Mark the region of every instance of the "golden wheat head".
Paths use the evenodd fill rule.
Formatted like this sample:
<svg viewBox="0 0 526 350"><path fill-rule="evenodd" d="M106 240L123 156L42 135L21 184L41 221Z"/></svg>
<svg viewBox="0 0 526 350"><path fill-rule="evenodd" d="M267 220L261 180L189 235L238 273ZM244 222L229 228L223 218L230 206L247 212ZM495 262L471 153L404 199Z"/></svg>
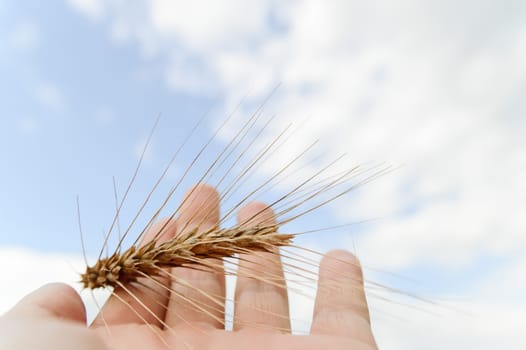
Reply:
<svg viewBox="0 0 526 350"><path fill-rule="evenodd" d="M106 258L99 259L95 265L87 267L85 272L81 276L81 282L84 288L93 289L111 287L115 287L121 283L135 282L146 275L152 277L160 275L163 268L172 267L181 267L185 265L198 265L205 259L221 259L231 257L240 252L274 252L277 247L289 245L295 235L277 233L277 225L265 226L257 225L249 228L237 227L226 229L212 228L206 231L200 232L197 227L182 236L176 236L169 240L159 244L155 239L140 247L132 246L121 253L117 252Z"/></svg>

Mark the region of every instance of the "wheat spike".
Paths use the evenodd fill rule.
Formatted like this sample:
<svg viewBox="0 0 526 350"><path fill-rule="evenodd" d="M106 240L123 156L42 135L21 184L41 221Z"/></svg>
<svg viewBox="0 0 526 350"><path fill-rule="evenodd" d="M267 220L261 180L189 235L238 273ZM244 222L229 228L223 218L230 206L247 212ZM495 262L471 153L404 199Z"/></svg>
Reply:
<svg viewBox="0 0 526 350"><path fill-rule="evenodd" d="M203 259L221 259L231 257L240 252L266 252L273 253L277 247L290 245L294 235L277 233L277 225L265 226L256 226L246 228L238 227L227 229L220 229L216 227L200 232L197 227L181 235L159 244L156 239L140 247L132 246L121 253L117 252L106 258L100 259L92 266L88 266L86 270L81 276L81 282L84 288L94 289L109 287L115 287L120 283L128 283L135 282L141 277L148 276L153 277L161 275L160 269L170 267L181 267L187 265L199 265Z"/></svg>

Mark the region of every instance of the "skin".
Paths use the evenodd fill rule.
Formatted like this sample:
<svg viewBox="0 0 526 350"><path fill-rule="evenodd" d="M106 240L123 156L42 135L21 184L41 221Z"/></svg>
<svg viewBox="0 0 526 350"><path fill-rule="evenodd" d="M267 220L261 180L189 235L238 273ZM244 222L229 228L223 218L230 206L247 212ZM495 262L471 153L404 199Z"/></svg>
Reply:
<svg viewBox="0 0 526 350"><path fill-rule="evenodd" d="M273 285L248 277L256 269L259 277L284 275L279 255L267 253L241 256L235 296L237 302L234 317L234 331L224 331L220 320L224 317L212 300L219 300L225 293L224 270L213 260L206 272L185 268L172 269L167 277L159 282L147 281L147 289L128 286L116 290L92 325L86 326L85 308L77 292L65 284L49 284L28 295L0 319L0 348L5 349L180 349L271 349L275 350L308 349L335 349L370 350L377 349L371 329L368 308L362 284L362 271L356 258L349 252L338 250L327 254L320 264L319 286L338 285L337 291L320 287L316 298L311 331L309 336L294 336L289 334L287 289L278 277ZM202 229L216 225L219 219L219 196L213 187L200 185L189 191L178 218L170 222L162 221L154 232L164 226L161 242L195 227ZM240 209L237 221L241 223L271 223L275 221L274 213L262 203L253 202ZM173 282L173 278L187 282L204 292ZM186 300L195 300L202 309L198 309ZM176 290L183 298L169 292L167 286ZM132 291L136 297L131 297L125 289ZM144 241L152 238L152 232ZM121 301L126 300L130 307Z"/></svg>

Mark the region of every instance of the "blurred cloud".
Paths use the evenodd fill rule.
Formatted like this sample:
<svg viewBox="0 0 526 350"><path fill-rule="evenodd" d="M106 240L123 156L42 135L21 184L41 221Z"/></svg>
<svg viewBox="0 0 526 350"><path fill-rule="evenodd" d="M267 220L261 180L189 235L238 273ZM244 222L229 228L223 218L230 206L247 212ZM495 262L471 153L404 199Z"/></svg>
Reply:
<svg viewBox="0 0 526 350"><path fill-rule="evenodd" d="M385 319L373 320L375 327L375 333L380 348L385 347L392 349L421 349L424 343L426 349L437 350L446 348L458 350L472 348L488 350L497 348L516 349L523 349L526 344L522 337L523 327L522 316L526 310L524 307L520 308L504 306L499 303L463 303L461 307L470 314L461 313L453 314L453 312L446 316L440 315L430 315L410 309L405 311L402 320ZM387 305L382 305L379 314L385 313L400 314L400 309L392 308Z"/></svg>
<svg viewBox="0 0 526 350"><path fill-rule="evenodd" d="M55 110L59 110L65 107L65 101L63 93L59 86L52 82L40 82L35 86L34 92L36 99L43 105L47 107Z"/></svg>
<svg viewBox="0 0 526 350"><path fill-rule="evenodd" d="M103 106L98 109L95 112L94 118L96 122L105 125L111 124L115 119L115 117L114 113L110 108L106 106Z"/></svg>
<svg viewBox="0 0 526 350"><path fill-rule="evenodd" d="M141 4L147 15L124 17L120 9L114 8L120 23L130 29L128 40L137 42L144 49L158 46L157 53L166 57L166 79L169 87L203 93L222 90L231 106L248 91L261 100L277 81L282 82L277 109L281 124L311 116L304 133L311 136L291 148L301 151L309 140L321 137L327 149L335 153L350 152L352 162L384 161L405 166L378 185L361 192L350 206L341 208L341 214L363 217L384 217L383 224L356 243L371 264L397 268L422 263L472 264L482 254L508 254L515 251L518 241L524 245L526 225L517 219L526 209L525 191L521 191L525 168L520 156L526 149L522 136L526 131L525 122L510 123L509 115L525 115L525 103L510 104L509 98L524 85L526 74L526 26L517 12L524 12L524 5L517 2L397 2L375 1L367 3L343 1L324 4L314 1L299 2L282 6L270 1L259 1L249 6L241 1L232 1L219 5L162 1L146 1ZM400 215L403 208L413 208L414 215ZM204 6L208 10L196 15Z"/></svg>
<svg viewBox="0 0 526 350"><path fill-rule="evenodd" d="M499 268L484 280L483 285L473 285L473 290L469 299L439 302L437 307L429 313L424 309L417 307L405 307L373 298L368 299L371 307L379 311L373 314L375 318L373 323L380 348L384 346L393 349L420 349L424 343L427 349L466 349L470 348L487 349L503 348L508 349L523 349L526 345L526 339L522 336L524 326L523 319L526 312L526 303L523 297L523 293L525 286L523 277L526 272L526 259L521 256L511 274L507 265ZM395 318L388 317L395 314Z"/></svg>
<svg viewBox="0 0 526 350"><path fill-rule="evenodd" d="M25 21L21 21L16 24L12 31L9 35L7 40L10 47L18 51L31 51L38 47L40 40L39 33L39 29L37 25L31 21L27 20Z"/></svg>
<svg viewBox="0 0 526 350"><path fill-rule="evenodd" d="M266 21L266 15L270 8L270 2L263 0L253 1L249 3L237 0L229 0L219 3L201 0L191 2L162 0L149 1L150 19L152 27L161 38L168 40L176 40L191 52L212 52L226 47L247 46L247 44L267 35L268 27Z"/></svg>
<svg viewBox="0 0 526 350"><path fill-rule="evenodd" d="M211 90L224 92L227 107L233 105L248 91L261 100L276 82L282 82L276 109L281 124L312 116L303 133L310 136L290 147L291 151L304 149L309 140L320 137L331 153L351 153L351 162L384 161L403 165L402 169L358 192L355 199L340 210L341 216L382 217L382 223L356 242L362 255L373 265L406 268L424 263L459 267L475 263L484 255L507 256L526 244L526 223L519 219L526 210L526 193L522 179L526 174L524 143L526 103L513 99L526 85L526 24L523 20L526 4L516 1L495 2L491 1L404 1L393 3L386 1L335 1L328 4L312 1L281 4L271 1L259 1L249 4L234 0L216 5L206 2L184 3L160 1L142 1L143 16L131 15L119 5L113 6L109 19L128 29L127 40L164 58L167 86L202 93Z"/></svg>
<svg viewBox="0 0 526 350"><path fill-rule="evenodd" d="M27 249L15 247L0 247L0 264L13 267L4 271L2 283L2 297L0 300L0 315L6 312L18 302L24 296L46 284L58 282L68 284L75 288L80 294L81 288L80 283L76 283L79 279L79 273L85 269L85 263L81 257L72 255L43 253ZM91 321L98 312L98 304L102 306L109 293L96 291L93 295L90 293L81 293L86 306L87 319Z"/></svg>
<svg viewBox="0 0 526 350"><path fill-rule="evenodd" d="M92 19L101 19L104 15L106 10L107 2L103 0L67 0L72 6L85 15Z"/></svg>
<svg viewBox="0 0 526 350"><path fill-rule="evenodd" d="M20 118L17 122L17 127L20 132L27 135L33 134L37 132L39 128L38 122L33 118Z"/></svg>
<svg viewBox="0 0 526 350"><path fill-rule="evenodd" d="M6 311L25 295L45 284L54 281L58 282L71 283L78 279L75 270L83 265L82 260L75 256L70 256L62 254L46 254L22 248L1 246L0 249L0 263L11 268L5 270L3 274L2 285L2 297L0 300L0 315Z"/></svg>

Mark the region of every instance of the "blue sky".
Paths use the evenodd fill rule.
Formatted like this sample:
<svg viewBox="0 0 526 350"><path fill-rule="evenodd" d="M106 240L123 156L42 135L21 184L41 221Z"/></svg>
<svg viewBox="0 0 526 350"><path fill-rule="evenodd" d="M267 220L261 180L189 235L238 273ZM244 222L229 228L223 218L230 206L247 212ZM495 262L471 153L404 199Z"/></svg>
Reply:
<svg viewBox="0 0 526 350"><path fill-rule="evenodd" d="M380 323L377 333L388 348L418 349L434 340L438 348L490 347L503 338L510 339L510 348L517 346L524 291L526 225L522 218L526 208L525 170L526 94L526 10L522 2L428 1L373 2L257 1L192 2L145 0L132 3L96 0L48 1L0 1L0 195L0 257L27 254L58 271L65 261L81 257L75 199L79 194L84 230L88 235L88 251L96 251L114 212L112 177L116 178L120 194L133 171L142 145L160 112L162 116L123 218L124 223L145 195L174 151L202 115L209 112L197 135L169 173L160 193L184 171L184 165L244 96L248 95L233 123L221 131L202 164L208 163L243 119L261 103L279 82L280 88L266 108L265 116L277 115L259 142L266 143L292 121L296 131L282 150L267 161L247 188L279 169L280 165L319 138L320 144L314 156L298 163L307 175L340 154L348 154L341 164L344 169L359 163L396 165L399 169L292 228L329 226L334 222L376 219L330 236L309 236L302 243L319 250L342 247L356 251L365 265L406 276L418 283L389 281L415 292L449 300L464 300L460 308L483 316L468 325L456 316L446 326L411 310L395 310L416 321L420 336L408 341L391 322ZM13 292L4 308L37 283L68 277L41 272L32 284ZM265 197L269 199L290 187L299 179L290 176ZM190 185L199 172L198 168L184 185ZM378 305L389 313L392 306ZM466 330L458 334L459 324Z"/></svg>
<svg viewBox="0 0 526 350"><path fill-rule="evenodd" d="M80 15L65 3L22 2L17 4L4 5L1 24L3 41L0 89L4 97L1 108L2 122L2 158L6 171L2 175L2 209L4 226L2 243L24 245L41 250L78 251L78 232L75 228L75 196L80 194L82 206L85 193L96 194L91 198L86 198L86 212L111 202L111 197L103 195L111 193L112 176L123 182L127 181L137 160L137 152L159 113L164 113L160 129L171 130L165 134L158 132L156 139L169 135L174 139L165 141L167 145L172 144L163 156L176 149L177 139L185 135L193 121L208 109L212 102L208 97L186 95L167 90L157 78L143 79L137 76L142 67L141 60L131 47L113 45L101 27Z"/></svg>

